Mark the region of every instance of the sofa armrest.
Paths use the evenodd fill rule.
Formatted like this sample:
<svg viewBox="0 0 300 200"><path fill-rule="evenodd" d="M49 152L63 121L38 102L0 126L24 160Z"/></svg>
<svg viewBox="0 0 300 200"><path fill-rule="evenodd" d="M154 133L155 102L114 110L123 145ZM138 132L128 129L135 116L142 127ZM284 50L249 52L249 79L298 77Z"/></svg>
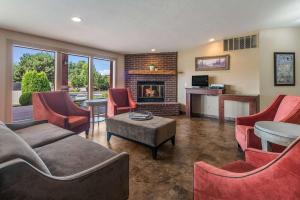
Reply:
<svg viewBox="0 0 300 200"><path fill-rule="evenodd" d="M13 123L6 123L6 126L10 129L14 131L17 130L22 129L33 126L45 123L48 123L48 120L28 120L30 121L25 121Z"/></svg>
<svg viewBox="0 0 300 200"><path fill-rule="evenodd" d="M255 149L250 148L245 150L245 159L247 163L249 163L257 168L258 168L267 164L273 160L280 155L278 154L280 153L267 152Z"/></svg>
<svg viewBox="0 0 300 200"><path fill-rule="evenodd" d="M0 196L6 199L16 200L21 198L27 200L31 200L46 199L44 198L55 200L70 199L74 200L89 199L110 199L114 200L121 199L127 199L129 195L129 157L127 153L122 153L94 167L73 175L65 177L56 177L42 173L41 172L24 161L19 159L12 161L6 162L7 164L0 164L0 180L1 178Z"/></svg>
<svg viewBox="0 0 300 200"><path fill-rule="evenodd" d="M279 95L271 104L271 105L261 112L253 115L242 117L237 117L236 120L236 125L240 125L253 126L258 121L273 121L279 106L282 100L285 96L286 95Z"/></svg>

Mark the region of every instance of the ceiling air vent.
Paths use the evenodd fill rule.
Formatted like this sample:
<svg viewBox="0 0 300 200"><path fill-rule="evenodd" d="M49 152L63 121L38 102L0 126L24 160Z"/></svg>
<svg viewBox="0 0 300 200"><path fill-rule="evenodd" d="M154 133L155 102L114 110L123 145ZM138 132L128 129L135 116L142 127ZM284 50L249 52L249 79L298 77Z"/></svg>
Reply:
<svg viewBox="0 0 300 200"><path fill-rule="evenodd" d="M224 51L229 51L240 50L244 49L257 48L258 46L258 35L256 34L247 36L240 37L236 37L223 40L223 47Z"/></svg>

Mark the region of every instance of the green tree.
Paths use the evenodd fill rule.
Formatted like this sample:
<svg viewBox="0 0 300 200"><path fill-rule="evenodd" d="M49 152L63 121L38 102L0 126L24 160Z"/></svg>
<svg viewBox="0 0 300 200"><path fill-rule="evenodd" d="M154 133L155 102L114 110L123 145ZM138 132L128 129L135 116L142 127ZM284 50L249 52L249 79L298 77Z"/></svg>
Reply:
<svg viewBox="0 0 300 200"><path fill-rule="evenodd" d="M50 91L51 89L50 84L45 72L39 72L32 70L34 71L27 71L24 75L22 81L22 93L28 93L39 92Z"/></svg>
<svg viewBox="0 0 300 200"><path fill-rule="evenodd" d="M50 54L46 53L42 52L44 53L29 54L25 54L20 58L20 62L19 63L14 65L14 74L13 78L15 82L20 82L27 71L31 71L34 70L38 72L45 72L46 75L48 79L51 83L54 83L55 65L55 60Z"/></svg>
<svg viewBox="0 0 300 200"><path fill-rule="evenodd" d="M88 84L88 66L87 62L83 61L79 61L78 63L70 63L68 68L69 72L68 78L72 85L72 86L77 88L82 87L86 87Z"/></svg>

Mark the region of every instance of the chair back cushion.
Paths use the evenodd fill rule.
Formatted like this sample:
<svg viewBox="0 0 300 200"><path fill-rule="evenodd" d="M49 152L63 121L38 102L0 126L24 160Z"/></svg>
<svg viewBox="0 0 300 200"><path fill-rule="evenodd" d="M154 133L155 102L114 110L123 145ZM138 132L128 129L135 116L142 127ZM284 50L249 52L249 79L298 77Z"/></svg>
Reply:
<svg viewBox="0 0 300 200"><path fill-rule="evenodd" d="M68 108L66 104L67 100L66 99L66 92L60 91L57 91L53 92L48 92L40 93L40 94L43 98L46 104L55 112L62 115L67 116L68 116Z"/></svg>
<svg viewBox="0 0 300 200"><path fill-rule="evenodd" d="M127 89L125 88L119 88L117 89L110 89L111 94L115 103L116 103L118 107L127 107L129 106L128 93Z"/></svg>
<svg viewBox="0 0 300 200"><path fill-rule="evenodd" d="M50 174L49 170L44 163L33 149L21 138L8 128L1 122L0 125L0 163L19 158L24 160L45 173Z"/></svg>
<svg viewBox="0 0 300 200"><path fill-rule="evenodd" d="M300 109L300 96L285 96L279 106L277 112L275 116L274 121L280 121L284 120L287 116L293 112L294 112Z"/></svg>

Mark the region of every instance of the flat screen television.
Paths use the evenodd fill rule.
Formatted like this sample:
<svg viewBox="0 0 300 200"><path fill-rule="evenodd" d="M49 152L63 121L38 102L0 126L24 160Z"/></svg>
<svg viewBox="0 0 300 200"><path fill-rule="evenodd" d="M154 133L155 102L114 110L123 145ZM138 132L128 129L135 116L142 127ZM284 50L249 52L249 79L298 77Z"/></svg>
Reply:
<svg viewBox="0 0 300 200"><path fill-rule="evenodd" d="M192 86L195 87L207 87L209 86L208 79L208 75L199 75L195 76L192 76Z"/></svg>

